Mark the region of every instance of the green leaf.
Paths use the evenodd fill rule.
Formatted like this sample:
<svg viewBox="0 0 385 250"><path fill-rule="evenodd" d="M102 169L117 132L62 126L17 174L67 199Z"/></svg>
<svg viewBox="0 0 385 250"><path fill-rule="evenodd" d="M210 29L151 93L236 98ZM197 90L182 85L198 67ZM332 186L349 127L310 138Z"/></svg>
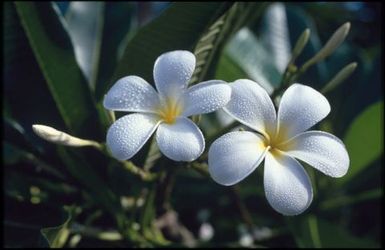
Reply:
<svg viewBox="0 0 385 250"><path fill-rule="evenodd" d="M31 152L42 151L42 149L31 140L32 138L27 134L25 130L21 125L21 124L16 121L8 116L9 115L4 115L3 118L4 133L4 137L3 139L10 142L23 149Z"/></svg>
<svg viewBox="0 0 385 250"><path fill-rule="evenodd" d="M65 16L68 24L68 31L74 43L76 58L89 83L91 88L98 94L101 86L105 85L107 81L111 78L119 58L118 51L124 38L132 27L132 20L133 4L124 2L115 3L103 2L71 2Z"/></svg>
<svg viewBox="0 0 385 250"><path fill-rule="evenodd" d="M251 17L256 18L258 17L266 5L266 3L241 3L239 2L232 5L232 7L226 11L223 15L216 20L201 37L194 50L194 53L197 59L196 68L192 77L190 83L194 84L206 80L211 79L214 75L219 58L223 48L226 43L231 36L242 27L246 25L251 19Z"/></svg>
<svg viewBox="0 0 385 250"><path fill-rule="evenodd" d="M73 42L75 55L79 66L89 83L91 89L95 87L95 79L93 79L94 72L97 71L97 65L99 60L99 56L103 23L103 14L105 6L105 2L70 2L65 18L67 25L69 34Z"/></svg>
<svg viewBox="0 0 385 250"><path fill-rule="evenodd" d="M347 65L343 68L327 83L325 85L321 90L320 92L323 94L324 94L332 90L333 90L340 85L348 78L351 76L351 75L355 70L357 66L357 64L358 63L354 62Z"/></svg>
<svg viewBox="0 0 385 250"><path fill-rule="evenodd" d="M84 156L77 151L73 149L62 146L57 147L59 154L62 158L66 166L68 171L92 194L94 199L101 205L105 207L110 213L114 214L119 212L120 208L120 204L118 199L106 183L97 172L96 169L93 169L90 164L90 161L86 161Z"/></svg>
<svg viewBox="0 0 385 250"><path fill-rule="evenodd" d="M248 78L248 76L238 64L234 62L234 60L226 53L222 53L222 54L219 60L217 69L215 77L217 79L221 79L225 81L230 82L237 80L237 79Z"/></svg>
<svg viewBox="0 0 385 250"><path fill-rule="evenodd" d="M247 73L249 77L257 82L266 89L267 92L271 93L274 88L278 87L281 79L281 75L276 67L272 56L249 28L244 28L239 31L229 43L226 48L226 53L241 67L243 71Z"/></svg>
<svg viewBox="0 0 385 250"><path fill-rule="evenodd" d="M317 27L315 22L312 16L308 14L305 10L296 4L292 3L287 3L286 6L287 17L291 42L293 44L294 44L303 31L307 28L311 29L310 30L310 34L309 41L297 59L297 66L310 58L321 49L322 45L318 33ZM311 86L316 87L322 86L323 83L328 80L329 76L328 67L325 61L321 61L314 66L308 69L304 75L300 77L300 81L311 83Z"/></svg>
<svg viewBox="0 0 385 250"><path fill-rule="evenodd" d="M105 95L102 91L107 82L111 80L115 69L119 61L122 56L121 49L125 47L128 41L126 37L132 34L134 11L133 3L129 2L106 2L105 4L103 29L100 52L100 57L96 79L95 93L96 97Z"/></svg>
<svg viewBox="0 0 385 250"><path fill-rule="evenodd" d="M5 116L16 120L25 130L26 134L32 133L32 129L31 125L37 121L42 123L64 128L65 124L61 117L42 74L24 31L16 11L14 3L10 2L4 2L4 20L3 24L4 32L4 42L3 46L4 56L4 76L3 80L4 92L4 104L7 111ZM4 135L12 137L7 131Z"/></svg>
<svg viewBox="0 0 385 250"><path fill-rule="evenodd" d="M269 50L273 60L274 64L280 73L283 74L286 68L291 56L291 50L289 33L287 20L286 13L286 8L284 3L278 3L272 3L267 9L263 17L263 30L261 35L261 39L268 50Z"/></svg>
<svg viewBox="0 0 385 250"><path fill-rule="evenodd" d="M361 202L374 199L378 199L382 197L383 195L383 190L379 188L375 189L361 192L362 193L355 193L350 195L344 196L339 196L331 198L332 199L322 201L320 205L320 209L325 210L332 209L337 207L344 206Z"/></svg>
<svg viewBox="0 0 385 250"><path fill-rule="evenodd" d="M51 249L52 248L62 248L65 244L67 241L70 232L69 228L73 218L75 207L71 207L66 209L68 214L68 217L66 221L61 225L54 227L50 227L41 229L41 233L43 236L47 241Z"/></svg>
<svg viewBox="0 0 385 250"><path fill-rule="evenodd" d="M18 163L25 162L30 163L35 165L42 170L58 178L63 179L66 177L59 171L55 168L47 164L39 159L33 154L7 142L8 141L3 141L2 143L3 149L2 151L4 159L4 163L7 165L10 165Z"/></svg>
<svg viewBox="0 0 385 250"><path fill-rule="evenodd" d="M94 120L97 116L97 112L89 89L85 79L80 70L76 62L71 41L66 31L55 4L46 2L15 2L16 9L38 63L65 123L74 134L81 136L86 135L90 135L90 131L97 132L98 126Z"/></svg>
<svg viewBox="0 0 385 250"><path fill-rule="evenodd" d="M316 216L316 215L311 214L306 216L288 217L286 220L290 230L293 234L298 247L305 248L345 248L378 247L378 244L371 240L366 238L359 238L354 236L348 231L340 225L332 223Z"/></svg>
<svg viewBox="0 0 385 250"><path fill-rule="evenodd" d="M370 106L357 117L352 123L347 131L343 141L345 143L350 159L350 165L347 173L344 177L339 179L337 183L342 184L348 182L360 173L374 161L383 154L383 100Z"/></svg>
<svg viewBox="0 0 385 250"><path fill-rule="evenodd" d="M119 63L112 79L109 83L103 86L97 96L99 101L108 89L118 79L127 75L137 75L152 83L153 75L152 75L154 63L157 57L165 52L175 50L192 50L196 44L198 39L212 21L216 19L229 5L216 2L198 2L180 3L174 2L161 15L145 26L140 29L128 43L123 54L122 60Z"/></svg>

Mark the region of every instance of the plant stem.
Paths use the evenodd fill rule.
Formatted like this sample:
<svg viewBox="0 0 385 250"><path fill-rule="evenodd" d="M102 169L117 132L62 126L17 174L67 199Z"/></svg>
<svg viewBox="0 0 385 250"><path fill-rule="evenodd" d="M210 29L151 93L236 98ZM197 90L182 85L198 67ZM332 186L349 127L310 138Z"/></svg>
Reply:
<svg viewBox="0 0 385 250"><path fill-rule="evenodd" d="M192 162L192 163L187 166L189 167L200 173L203 176L208 177L210 176L208 171L208 167L207 163Z"/></svg>
<svg viewBox="0 0 385 250"><path fill-rule="evenodd" d="M157 179L158 178L158 174L149 172L142 169L133 164L131 161L122 161L122 163L125 169L129 171L135 175L139 176L143 181L153 181Z"/></svg>
<svg viewBox="0 0 385 250"><path fill-rule="evenodd" d="M242 219L247 226L251 234L252 232L255 227L254 223L253 223L251 215L246 206L240 197L240 193L239 186L237 185L235 185L231 187L231 190L237 206L238 208Z"/></svg>

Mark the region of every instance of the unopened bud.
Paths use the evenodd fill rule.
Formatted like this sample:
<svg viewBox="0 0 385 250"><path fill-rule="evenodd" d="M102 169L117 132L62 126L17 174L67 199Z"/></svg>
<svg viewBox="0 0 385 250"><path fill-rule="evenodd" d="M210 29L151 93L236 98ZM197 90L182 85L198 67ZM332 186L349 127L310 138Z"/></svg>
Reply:
<svg viewBox="0 0 385 250"><path fill-rule="evenodd" d="M318 53L307 62L304 64L303 68L306 69L313 64L314 64L324 59L332 54L340 45L345 39L350 29L350 22L347 22L337 29L324 46Z"/></svg>
<svg viewBox="0 0 385 250"><path fill-rule="evenodd" d="M292 53L292 57L290 61L290 64L293 64L295 60L301 53L308 42L310 35L310 28L309 30L308 28L304 30L298 39L295 45Z"/></svg>
<svg viewBox="0 0 385 250"><path fill-rule="evenodd" d="M68 146L78 147L87 146L93 146L99 148L101 147L100 144L94 141L86 140L75 137L61 131L60 131L48 126L36 124L35 123L32 127L33 131L41 138L54 143L57 144Z"/></svg>
<svg viewBox="0 0 385 250"><path fill-rule="evenodd" d="M332 80L329 81L321 91L321 93L325 94L327 92L335 88L339 85L345 80L353 73L357 66L357 63L355 62L349 64L342 69L334 76Z"/></svg>

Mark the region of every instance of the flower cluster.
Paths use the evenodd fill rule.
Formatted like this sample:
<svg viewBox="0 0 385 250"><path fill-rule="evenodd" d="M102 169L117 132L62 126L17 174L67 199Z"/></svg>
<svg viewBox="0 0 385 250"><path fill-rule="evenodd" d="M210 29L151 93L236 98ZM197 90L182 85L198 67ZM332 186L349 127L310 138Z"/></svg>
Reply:
<svg viewBox="0 0 385 250"><path fill-rule="evenodd" d="M120 160L127 160L135 155L156 130L156 140L160 150L166 157L176 161L193 161L201 155L205 148L205 142L202 132L188 117L195 115L208 113L223 108L228 114L254 131L240 131L227 133L216 140L210 147L208 156L209 172L211 176L217 183L228 186L238 183L250 174L264 161L264 184L267 200L275 210L285 215L295 215L301 213L310 205L313 195L310 179L298 159L312 166L330 177L341 177L346 173L349 165L349 157L343 143L336 137L326 132L307 130L327 116L330 111L330 106L327 100L322 94L308 86L297 84L291 85L282 96L277 113L267 92L254 81L242 79L228 84L218 79L200 83L188 88L188 83L195 69L195 56L187 51L173 51L161 55L156 61L154 67L154 80L157 91L143 79L137 76L128 76L118 80L105 96L104 107L110 110L133 112L118 119L107 131L107 145L114 157Z"/></svg>

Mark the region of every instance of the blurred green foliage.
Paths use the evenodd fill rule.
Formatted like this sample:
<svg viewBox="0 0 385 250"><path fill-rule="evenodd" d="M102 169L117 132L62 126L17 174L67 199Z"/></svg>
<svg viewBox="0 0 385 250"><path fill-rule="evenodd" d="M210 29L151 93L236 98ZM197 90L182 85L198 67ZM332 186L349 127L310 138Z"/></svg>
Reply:
<svg viewBox="0 0 385 250"><path fill-rule="evenodd" d="M269 9L274 3L176 3L156 2L120 3L53 2L4 2L3 7L3 127L4 219L3 223L5 247L88 247L92 246L123 247L205 246L210 247L260 246L269 247L379 247L381 238L383 155L383 144L382 43L380 3L349 2L341 3L285 3L280 5L282 18L272 18ZM337 28L345 22L351 22L351 30L345 42L327 59L310 68L297 81L320 90L346 65L354 61L359 64L353 75L325 94L331 104L332 112L318 127L339 136L346 144L351 160L350 169L345 177L333 179L307 167L315 193L313 203L303 214L293 217L283 217L270 207L264 195L262 171L258 170L235 187L224 187L218 185L190 165L184 166L161 157L156 148L148 143L128 165L124 165L94 148L68 148L43 141L32 132L32 124L44 124L78 137L104 142L106 130L113 120L102 106L103 95L118 78L131 74L139 75L151 83L153 64L157 56L166 51L182 49L194 51L199 62L192 82L215 78L230 81L242 78L248 78L259 82L269 91L280 88L284 71L281 62L290 59L290 52L301 33L308 27L311 31L309 41L294 64L300 67L317 52ZM200 124L207 139L225 133L224 118L216 113L201 117ZM125 167L137 168L159 174L158 180L146 182L130 172ZM213 237L207 240L199 236L203 223L209 223L213 229ZM205 165L208 146L198 163ZM95 8L82 15L78 8ZM85 58L79 61L79 49Z"/></svg>

